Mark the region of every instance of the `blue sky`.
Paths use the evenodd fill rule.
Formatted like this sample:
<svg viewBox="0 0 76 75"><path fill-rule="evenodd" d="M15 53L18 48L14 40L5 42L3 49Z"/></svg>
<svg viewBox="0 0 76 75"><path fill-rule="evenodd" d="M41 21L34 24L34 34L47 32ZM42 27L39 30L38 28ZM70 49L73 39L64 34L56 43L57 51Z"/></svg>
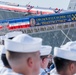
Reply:
<svg viewBox="0 0 76 75"><path fill-rule="evenodd" d="M67 9L68 5L70 1L71 0L0 0L0 1L4 1L16 3L23 5L25 5L29 3L30 1L30 5L43 7L49 7L56 8L56 7L60 8Z"/></svg>

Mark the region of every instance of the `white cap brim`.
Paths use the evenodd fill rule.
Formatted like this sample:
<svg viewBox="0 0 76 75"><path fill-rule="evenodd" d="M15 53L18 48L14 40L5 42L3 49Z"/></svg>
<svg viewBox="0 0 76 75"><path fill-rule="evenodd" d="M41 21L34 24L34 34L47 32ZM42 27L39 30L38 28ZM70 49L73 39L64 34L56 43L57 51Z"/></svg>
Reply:
<svg viewBox="0 0 76 75"><path fill-rule="evenodd" d="M73 51L61 48L55 47L54 50L54 56L55 56L69 60L74 61L76 61L76 51L74 49Z"/></svg>

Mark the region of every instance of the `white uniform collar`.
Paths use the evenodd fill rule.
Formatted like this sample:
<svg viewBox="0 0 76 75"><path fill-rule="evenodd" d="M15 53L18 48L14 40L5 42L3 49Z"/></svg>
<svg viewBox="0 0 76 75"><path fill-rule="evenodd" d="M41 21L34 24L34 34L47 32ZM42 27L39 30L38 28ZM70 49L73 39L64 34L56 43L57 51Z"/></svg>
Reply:
<svg viewBox="0 0 76 75"><path fill-rule="evenodd" d="M50 75L59 75L56 70L56 68L55 68L50 71Z"/></svg>

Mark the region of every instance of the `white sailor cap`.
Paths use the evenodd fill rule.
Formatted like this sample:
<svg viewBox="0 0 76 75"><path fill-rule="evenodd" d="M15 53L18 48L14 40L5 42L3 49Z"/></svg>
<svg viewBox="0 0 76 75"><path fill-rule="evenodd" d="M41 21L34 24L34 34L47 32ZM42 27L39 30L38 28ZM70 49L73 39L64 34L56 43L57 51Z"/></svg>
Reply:
<svg viewBox="0 0 76 75"><path fill-rule="evenodd" d="M73 44L76 42L74 41L70 41L68 42L64 45L59 46L62 48L66 48L67 50L68 46L74 45Z"/></svg>
<svg viewBox="0 0 76 75"><path fill-rule="evenodd" d="M20 31L12 31L14 32L10 32L5 35L5 36L7 39L12 38L18 35L22 34L22 32Z"/></svg>
<svg viewBox="0 0 76 75"><path fill-rule="evenodd" d="M22 34L22 32L20 31L13 31L15 32L10 32L5 35L6 36L1 36L1 41L3 38L3 40L14 37L20 34ZM4 46L2 46L1 50L1 54L6 54L6 50Z"/></svg>
<svg viewBox="0 0 76 75"><path fill-rule="evenodd" d="M66 59L74 61L76 61L76 42L74 41L70 42L69 42L59 48L60 47L55 47L54 50L54 56L60 57Z"/></svg>
<svg viewBox="0 0 76 75"><path fill-rule="evenodd" d="M52 49L52 47L48 45L42 45L40 51L41 55L39 56L43 56L48 55L51 53Z"/></svg>
<svg viewBox="0 0 76 75"><path fill-rule="evenodd" d="M5 41L5 48L10 51L17 52L26 52L24 53L28 52L26 53L31 52L35 52L40 50L42 43L42 39L40 38L34 38L30 36L27 34L21 34L17 36L11 40L7 39Z"/></svg>

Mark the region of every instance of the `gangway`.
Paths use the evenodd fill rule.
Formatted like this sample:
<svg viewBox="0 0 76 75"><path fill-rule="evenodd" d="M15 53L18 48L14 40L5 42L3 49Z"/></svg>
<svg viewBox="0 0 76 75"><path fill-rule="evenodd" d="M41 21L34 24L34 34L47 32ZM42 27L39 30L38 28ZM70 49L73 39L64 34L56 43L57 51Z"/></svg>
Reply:
<svg viewBox="0 0 76 75"><path fill-rule="evenodd" d="M71 28L69 29L74 28L76 28L76 11L74 11L72 12L63 13L57 14L43 15L37 16L33 16L25 18L17 19L2 20L0 20L0 27L1 25L0 31L0 35L3 35L7 33L7 32L16 31L22 31L24 33L32 34L45 32L54 31L67 29Z"/></svg>

